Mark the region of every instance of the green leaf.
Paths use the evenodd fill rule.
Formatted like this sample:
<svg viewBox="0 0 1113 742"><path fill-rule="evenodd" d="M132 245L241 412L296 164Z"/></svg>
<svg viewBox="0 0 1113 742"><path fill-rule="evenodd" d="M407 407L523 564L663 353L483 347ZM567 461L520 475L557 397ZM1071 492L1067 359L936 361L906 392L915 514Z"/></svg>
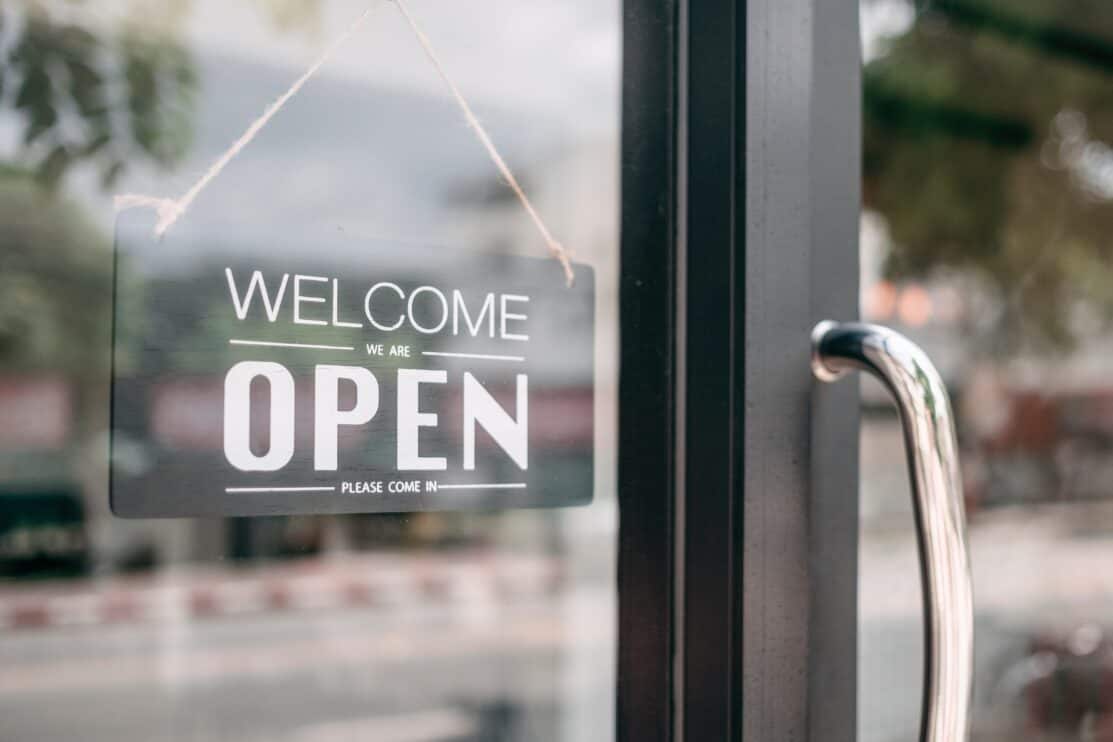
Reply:
<svg viewBox="0 0 1113 742"><path fill-rule="evenodd" d="M37 175L42 183L50 188L55 188L73 160L71 154L66 147L59 145L51 151L39 166Z"/></svg>
<svg viewBox="0 0 1113 742"><path fill-rule="evenodd" d="M110 132L106 130L102 130L101 132L97 133L80 149L79 154L84 157L88 157L94 155L110 143L112 137Z"/></svg>
<svg viewBox="0 0 1113 742"><path fill-rule="evenodd" d="M28 126L24 133L24 145L30 145L55 126L57 122L57 113L49 101L43 101L30 111Z"/></svg>
<svg viewBox="0 0 1113 742"><path fill-rule="evenodd" d="M40 106L45 102L49 103L52 93L52 82L44 67L33 67L28 70L18 91L15 103L17 108L34 108Z"/></svg>

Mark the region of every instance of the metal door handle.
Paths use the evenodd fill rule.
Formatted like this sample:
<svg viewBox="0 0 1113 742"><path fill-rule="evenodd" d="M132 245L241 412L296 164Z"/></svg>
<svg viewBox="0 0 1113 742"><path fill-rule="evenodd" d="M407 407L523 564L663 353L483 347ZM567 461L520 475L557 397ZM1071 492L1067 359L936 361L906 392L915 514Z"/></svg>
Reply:
<svg viewBox="0 0 1113 742"><path fill-rule="evenodd" d="M894 396L902 423L911 481L921 567L925 630L925 670L921 741L926 742L960 742L967 739L973 680L973 603L962 489L951 406L943 383L933 364L919 347L897 332L875 325L822 321L812 333L812 366L815 376L825 382L834 381L853 368L866 371L878 378Z"/></svg>

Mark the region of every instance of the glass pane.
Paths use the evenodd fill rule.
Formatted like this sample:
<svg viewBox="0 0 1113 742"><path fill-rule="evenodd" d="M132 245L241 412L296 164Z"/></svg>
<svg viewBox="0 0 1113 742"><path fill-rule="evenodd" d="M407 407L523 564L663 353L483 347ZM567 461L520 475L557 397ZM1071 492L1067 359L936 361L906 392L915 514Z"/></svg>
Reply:
<svg viewBox="0 0 1113 742"><path fill-rule="evenodd" d="M593 0L483 0L471 4L412 0L405 4L554 235L595 271L595 360L585 379L555 360L539 384L531 424L547 442L529 455L574 472L594 470L594 501L587 507L224 519L119 520L109 510L107 461L115 199L122 194L175 198L201 187L173 228L190 239L164 241L163 259L188 295L190 271L248 245L262 256L294 243L305 257L357 261L383 244L444 256L446 265L473 254L547 257L545 242L494 165L396 3L347 0L113 0L31 0L0 5L0 685L0 740L270 740L313 741L605 740L613 738L615 669L616 431L620 4ZM211 413L204 368L147 398L149 431L113 445L134 467L148 466L158 439L193 441L191 424ZM209 181L202 178L223 155L229 159ZM122 262L116 281L133 280Z"/></svg>
<svg viewBox="0 0 1113 742"><path fill-rule="evenodd" d="M862 219L862 312L865 319L894 326L920 342L941 367L956 405L975 582L977 675L973 740L1113 740L1113 275L1113 9L1108 2L1039 0L956 0L927 3L898 0L864 0L864 209ZM860 632L860 738L874 742L915 738L918 731L923 646L914 534L898 425L883 395L869 383L863 386Z"/></svg>

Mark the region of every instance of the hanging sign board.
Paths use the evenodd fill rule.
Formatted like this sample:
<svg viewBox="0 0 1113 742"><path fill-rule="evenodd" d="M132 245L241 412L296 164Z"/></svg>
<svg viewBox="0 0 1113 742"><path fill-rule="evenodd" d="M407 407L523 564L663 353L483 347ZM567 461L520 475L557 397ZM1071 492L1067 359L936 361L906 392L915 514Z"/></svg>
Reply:
<svg viewBox="0 0 1113 742"><path fill-rule="evenodd" d="M543 507L587 504L592 500L594 283L591 268L576 264L574 286L568 287L556 261L346 241L336 237L283 248L198 250L197 236L181 228L156 239L150 213L126 210L118 219L112 391L111 506L122 517L228 516Z"/></svg>

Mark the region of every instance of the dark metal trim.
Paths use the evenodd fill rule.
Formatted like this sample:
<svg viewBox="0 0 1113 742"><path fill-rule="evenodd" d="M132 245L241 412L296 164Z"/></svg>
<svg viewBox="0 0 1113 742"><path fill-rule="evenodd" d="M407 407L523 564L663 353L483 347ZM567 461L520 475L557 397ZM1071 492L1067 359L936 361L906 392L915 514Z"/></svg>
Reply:
<svg viewBox="0 0 1113 742"><path fill-rule="evenodd" d="M808 739L826 742L851 742L857 738L857 650L859 399L857 384L812 386L810 403L810 490L808 502L809 584ZM810 322L826 316L856 317L858 312L861 127L862 86L857 2L853 0L813 0L813 26L810 181L811 193Z"/></svg>
<svg viewBox="0 0 1113 742"><path fill-rule="evenodd" d="M676 156L676 0L626 0L623 10L622 192L620 298L621 333L619 397L619 443L618 668L617 737L624 742L665 742L672 739L673 700L674 510L675 388Z"/></svg>
<svg viewBox="0 0 1113 742"><path fill-rule="evenodd" d="M809 372L808 331L821 316L853 317L856 312L860 77L856 2L844 0L628 0L625 5L619 496L620 505L618 738L621 742L790 739L852 742L856 732L857 399L850 386L815 391Z"/></svg>
<svg viewBox="0 0 1113 742"><path fill-rule="evenodd" d="M687 5L686 145L685 304L686 332L685 359L684 522L683 735L685 740L738 740L742 707L739 681L742 672L741 631L741 490L739 476L744 466L740 432L743 419L740 351L744 341L742 318L745 241L738 228L744 219L745 66L744 57L746 10L743 0L688 0Z"/></svg>
<svg viewBox="0 0 1113 742"><path fill-rule="evenodd" d="M740 227L745 243L744 307L738 315L740 354L744 355L741 486L743 542L741 729L735 739L852 742L856 736L857 447L858 435L856 389L818 391L810 376L809 331L825 312L857 313L860 140L860 61L857 3L852 0L748 0L746 39L745 214Z"/></svg>

